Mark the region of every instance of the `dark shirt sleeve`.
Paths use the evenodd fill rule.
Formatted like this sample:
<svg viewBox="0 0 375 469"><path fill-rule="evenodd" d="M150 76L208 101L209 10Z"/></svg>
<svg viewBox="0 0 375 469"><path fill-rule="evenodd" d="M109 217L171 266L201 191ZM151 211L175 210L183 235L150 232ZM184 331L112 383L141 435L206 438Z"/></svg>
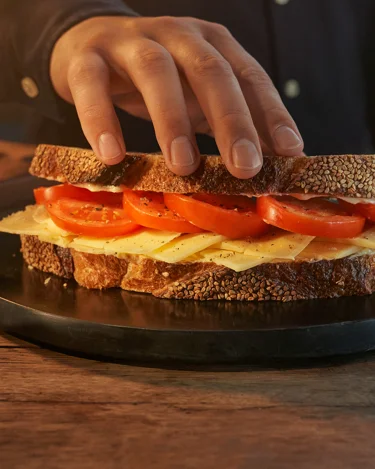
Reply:
<svg viewBox="0 0 375 469"><path fill-rule="evenodd" d="M49 69L50 56L55 43L62 34L76 24L86 19L97 16L136 16L138 15L121 0L0 0L0 102L15 102L30 105L47 117L57 120L61 118L59 99L54 91L50 80Z"/></svg>

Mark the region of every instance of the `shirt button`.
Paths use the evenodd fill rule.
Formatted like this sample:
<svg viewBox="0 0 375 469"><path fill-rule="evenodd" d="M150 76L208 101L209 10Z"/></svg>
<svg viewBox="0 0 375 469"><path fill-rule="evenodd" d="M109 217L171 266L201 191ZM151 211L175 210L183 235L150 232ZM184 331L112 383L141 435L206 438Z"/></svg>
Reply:
<svg viewBox="0 0 375 469"><path fill-rule="evenodd" d="M280 5L284 5L288 4L290 0L274 0L276 4Z"/></svg>
<svg viewBox="0 0 375 469"><path fill-rule="evenodd" d="M24 92L29 98L36 98L39 94L39 90L34 80L29 77L24 77L21 81L21 85Z"/></svg>
<svg viewBox="0 0 375 469"><path fill-rule="evenodd" d="M284 92L286 97L291 98L297 98L300 94L300 86L297 80L293 79L287 80L284 86Z"/></svg>

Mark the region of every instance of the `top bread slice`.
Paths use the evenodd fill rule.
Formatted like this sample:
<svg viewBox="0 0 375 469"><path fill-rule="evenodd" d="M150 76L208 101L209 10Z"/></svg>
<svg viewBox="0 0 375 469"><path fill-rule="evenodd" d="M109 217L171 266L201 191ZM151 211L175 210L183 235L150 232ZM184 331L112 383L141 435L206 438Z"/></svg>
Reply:
<svg viewBox="0 0 375 469"><path fill-rule="evenodd" d="M161 154L127 153L123 162L114 166L107 166L100 162L92 151L88 150L43 144L37 147L30 169L32 175L60 182L74 184L92 184L104 186L124 186L133 190L182 193L245 194L251 196L266 194L303 194L328 195L332 197L347 197L375 199L375 155L340 155L304 157L265 156L263 168L255 177L245 180L237 179L229 173L220 157L203 155L200 167L193 175L181 177L174 174L168 169Z"/></svg>

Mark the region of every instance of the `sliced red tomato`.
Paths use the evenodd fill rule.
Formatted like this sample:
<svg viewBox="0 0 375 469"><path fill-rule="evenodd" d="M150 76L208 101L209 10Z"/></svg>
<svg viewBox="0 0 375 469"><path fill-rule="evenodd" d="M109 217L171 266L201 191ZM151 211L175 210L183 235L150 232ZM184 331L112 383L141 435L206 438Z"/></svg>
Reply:
<svg viewBox="0 0 375 469"><path fill-rule="evenodd" d="M96 237L114 237L123 235L139 229L139 225L131 220L123 209L87 202L66 198L62 199L46 204L46 208L51 218L57 226L78 235L82 235Z"/></svg>
<svg viewBox="0 0 375 469"><path fill-rule="evenodd" d="M230 238L256 237L262 235L267 231L268 227L259 216L256 212L256 206L254 201L247 197L243 196L212 195L200 194L190 196L170 193L164 195L165 203L169 209L177 213L196 225L205 230L220 234Z"/></svg>
<svg viewBox="0 0 375 469"><path fill-rule="evenodd" d="M342 200L339 200L339 203L341 207L342 207L350 213L352 213L364 216L364 217L373 222L375 222L375 204L366 204L362 203L356 204L352 204Z"/></svg>
<svg viewBox="0 0 375 469"><path fill-rule="evenodd" d="M131 219L143 226L156 229L182 233L197 233L202 231L199 227L195 226L179 215L172 211L165 205L163 195L159 193L153 192L125 191L123 197L124 209Z"/></svg>
<svg viewBox="0 0 375 469"><path fill-rule="evenodd" d="M257 210L259 214L265 222L290 232L298 233L306 235L333 238L348 238L357 236L362 232L365 222L365 218L357 215L351 215L344 209L337 204L320 198L301 201L288 196L280 197L263 196L258 198L257 203Z"/></svg>
<svg viewBox="0 0 375 469"><path fill-rule="evenodd" d="M67 184L58 185L49 187L41 187L34 190L34 196L37 204L44 204L56 201L62 198L68 198L101 204L121 207L122 203L122 193L113 193L105 191L93 192L86 189Z"/></svg>

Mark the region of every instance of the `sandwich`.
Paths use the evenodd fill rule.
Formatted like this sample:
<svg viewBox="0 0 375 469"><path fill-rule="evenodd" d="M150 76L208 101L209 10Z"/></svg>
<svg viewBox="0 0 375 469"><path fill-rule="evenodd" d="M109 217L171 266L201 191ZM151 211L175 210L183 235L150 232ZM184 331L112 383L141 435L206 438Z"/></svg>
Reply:
<svg viewBox="0 0 375 469"><path fill-rule="evenodd" d="M0 231L20 235L23 258L30 267L67 279L72 279L87 289L103 289L117 287L127 290L152 294L157 297L198 300L283 301L371 294L375 288L375 157L368 155L341 155L306 157L265 156L262 171L252 179L240 180L230 175L219 156L203 156L200 168L191 176L181 177L170 172L160 154L128 153L122 163L111 167L103 165L92 151L80 149L39 144L31 164L30 174L59 184L34 190L35 204L0 221Z"/></svg>

